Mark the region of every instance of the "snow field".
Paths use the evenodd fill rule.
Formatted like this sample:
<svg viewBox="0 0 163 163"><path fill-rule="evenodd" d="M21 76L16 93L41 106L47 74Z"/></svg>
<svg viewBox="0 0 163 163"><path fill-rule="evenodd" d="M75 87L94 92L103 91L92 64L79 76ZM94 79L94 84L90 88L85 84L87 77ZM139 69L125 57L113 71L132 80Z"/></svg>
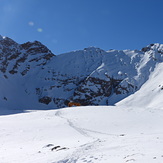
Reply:
<svg viewBox="0 0 163 163"><path fill-rule="evenodd" d="M0 138L1 136L0 143L1 144L0 151L1 155L0 156L1 163L20 163L18 162L29 163L35 162L44 163L82 163L86 162L92 163L121 162L119 163L132 162L143 163L145 162L154 163L152 162L163 163L163 131L162 127L163 121L163 110L144 110L133 108L126 108L118 106L111 107L101 106L95 107L85 107L67 108L58 110L42 111L37 111L19 114L3 116L0 117L0 127L1 131Z"/></svg>

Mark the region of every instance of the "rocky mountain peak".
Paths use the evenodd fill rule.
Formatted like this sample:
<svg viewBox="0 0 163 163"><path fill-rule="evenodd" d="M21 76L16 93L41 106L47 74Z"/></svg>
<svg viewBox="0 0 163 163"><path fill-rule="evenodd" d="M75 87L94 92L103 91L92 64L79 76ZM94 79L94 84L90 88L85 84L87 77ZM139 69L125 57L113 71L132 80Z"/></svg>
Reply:
<svg viewBox="0 0 163 163"><path fill-rule="evenodd" d="M1 35L0 42L1 48L5 48L9 49L10 48L17 47L18 45L19 44L10 38L8 37L2 37Z"/></svg>
<svg viewBox="0 0 163 163"><path fill-rule="evenodd" d="M25 43L20 45L20 48L26 50L28 54L33 55L40 53L51 53L52 55L52 52L44 45L40 42L39 41L35 41L33 42L27 42Z"/></svg>
<svg viewBox="0 0 163 163"><path fill-rule="evenodd" d="M141 49L143 52L146 52L151 50L156 51L160 53L163 53L163 44L155 43L153 44L151 44Z"/></svg>
<svg viewBox="0 0 163 163"><path fill-rule="evenodd" d="M105 51L99 48L91 46L91 47L84 48L84 52L91 53L96 53L101 54L105 53Z"/></svg>
<svg viewBox="0 0 163 163"><path fill-rule="evenodd" d="M0 44L0 65L1 63L0 70L1 72L5 73L9 72L11 74L17 74L18 72L24 75L28 72L31 67L39 66L40 65L45 65L51 58L55 56L47 47L38 41L23 43L25 44L19 44L7 37L2 37L1 35ZM20 68L20 72L19 70Z"/></svg>

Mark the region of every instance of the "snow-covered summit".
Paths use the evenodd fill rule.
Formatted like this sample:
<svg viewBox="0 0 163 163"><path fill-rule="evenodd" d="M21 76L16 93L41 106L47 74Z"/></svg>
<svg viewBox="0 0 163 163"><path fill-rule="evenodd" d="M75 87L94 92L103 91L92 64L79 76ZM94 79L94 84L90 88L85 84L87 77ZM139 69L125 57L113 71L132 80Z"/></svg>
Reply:
<svg viewBox="0 0 163 163"><path fill-rule="evenodd" d="M85 51L92 53L90 52L94 53L92 52L101 53L105 53L105 51L99 48L91 46L92 47L84 48L84 52Z"/></svg>
<svg viewBox="0 0 163 163"><path fill-rule="evenodd" d="M142 47L142 51L146 52L147 51L154 50L155 51L162 52L163 50L163 44L155 43L154 44L150 44L143 48Z"/></svg>

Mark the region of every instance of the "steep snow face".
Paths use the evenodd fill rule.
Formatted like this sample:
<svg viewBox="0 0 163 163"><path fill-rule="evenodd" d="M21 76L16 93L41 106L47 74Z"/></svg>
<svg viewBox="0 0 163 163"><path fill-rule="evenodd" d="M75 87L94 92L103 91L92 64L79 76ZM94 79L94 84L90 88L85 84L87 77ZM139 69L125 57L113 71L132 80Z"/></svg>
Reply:
<svg viewBox="0 0 163 163"><path fill-rule="evenodd" d="M163 62L163 46L160 44L152 44L144 48L140 51L136 50L113 50L105 51L99 48L91 47L86 48L83 50L74 51L56 56L46 47L37 41L33 42L28 42L20 45L8 37L6 37L0 40L0 71L1 82L0 103L1 107L10 108L36 109L41 108L57 108L66 107L70 101L81 103L81 105L112 105L137 91L148 79L150 74L154 71L156 64Z"/></svg>
<svg viewBox="0 0 163 163"><path fill-rule="evenodd" d="M142 107L143 108L163 109L163 83L162 79L163 75L163 63L158 63L156 67L154 71L155 72L152 72L149 78L141 88L140 90L139 90L134 94L125 99L118 103L116 104L119 106L133 106L138 108Z"/></svg>

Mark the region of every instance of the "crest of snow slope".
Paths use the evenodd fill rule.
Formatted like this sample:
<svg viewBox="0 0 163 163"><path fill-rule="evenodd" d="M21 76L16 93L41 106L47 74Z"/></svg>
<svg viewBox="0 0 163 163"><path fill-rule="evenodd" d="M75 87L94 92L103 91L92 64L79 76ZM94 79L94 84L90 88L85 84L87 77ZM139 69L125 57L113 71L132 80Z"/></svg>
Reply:
<svg viewBox="0 0 163 163"><path fill-rule="evenodd" d="M0 156L1 163L31 163L35 162L44 163L99 163L116 162L123 163L128 162L143 163L147 162L150 163L163 163L163 131L162 127L163 121L163 110L158 110L148 109L143 111L134 109L132 111L125 107L91 106L85 107L67 108L58 110L44 111L40 111L4 116L0 116L0 135L1 137L0 142L1 146L0 151L1 155Z"/></svg>
<svg viewBox="0 0 163 163"><path fill-rule="evenodd" d="M163 109L163 80L162 82L163 74L163 63L158 63L156 67L154 71L155 72L152 72L149 78L145 84L136 92L132 95L118 103L117 102L118 107L120 105L136 107L152 108L155 109Z"/></svg>

